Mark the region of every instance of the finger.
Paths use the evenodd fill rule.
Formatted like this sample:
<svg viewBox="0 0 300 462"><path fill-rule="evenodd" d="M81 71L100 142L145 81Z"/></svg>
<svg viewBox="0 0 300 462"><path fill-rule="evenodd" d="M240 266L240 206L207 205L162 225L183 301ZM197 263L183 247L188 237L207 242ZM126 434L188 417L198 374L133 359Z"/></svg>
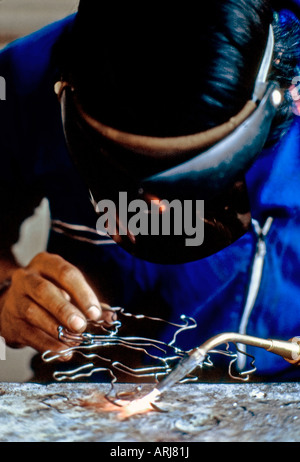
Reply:
<svg viewBox="0 0 300 462"><path fill-rule="evenodd" d="M32 326L38 328L53 338L57 340L58 336L59 323L57 322L56 318L52 316L49 312L28 298L28 304L26 309L24 313L24 320L28 322Z"/></svg>
<svg viewBox="0 0 300 462"><path fill-rule="evenodd" d="M49 313L46 310L32 302L29 298L28 301L28 306L26 312L26 322L32 326L46 333L54 339L59 341L64 344L65 344L65 348L79 346L82 340L79 333L77 338L73 336L71 341L68 337L68 339L65 343L63 337L60 337L60 332L59 328L61 327L57 322L57 320Z"/></svg>
<svg viewBox="0 0 300 462"><path fill-rule="evenodd" d="M43 331L35 327L25 323L22 327L22 343L27 346L31 347L37 351L42 354L47 351L62 352L66 351L68 347L63 343L58 340L56 340Z"/></svg>
<svg viewBox="0 0 300 462"><path fill-rule="evenodd" d="M101 305L96 295L79 269L65 260L61 256L45 253L43 253L33 259L30 267L38 269L40 274L46 278L52 280L55 284L60 286L71 298L73 302L88 319L96 321L100 319L102 314Z"/></svg>
<svg viewBox="0 0 300 462"><path fill-rule="evenodd" d="M62 293L62 291L51 282L36 274L28 273L23 281L26 294L33 301L49 313L56 321L56 325L61 325L74 332L83 332L86 328L86 320L81 311L70 302L66 298ZM24 308L25 313L29 309L31 319L31 323L35 315L33 306ZM51 332L53 332L53 323L51 323ZM39 320L41 321L39 313Z"/></svg>
<svg viewBox="0 0 300 462"><path fill-rule="evenodd" d="M71 302L71 298L69 294L63 290L61 290L61 292L64 298L70 302Z"/></svg>
<svg viewBox="0 0 300 462"><path fill-rule="evenodd" d="M114 308L113 309L110 305L103 303L101 303L102 311L102 319L109 325L110 325L117 321L118 317L117 318L117 313L118 309Z"/></svg>

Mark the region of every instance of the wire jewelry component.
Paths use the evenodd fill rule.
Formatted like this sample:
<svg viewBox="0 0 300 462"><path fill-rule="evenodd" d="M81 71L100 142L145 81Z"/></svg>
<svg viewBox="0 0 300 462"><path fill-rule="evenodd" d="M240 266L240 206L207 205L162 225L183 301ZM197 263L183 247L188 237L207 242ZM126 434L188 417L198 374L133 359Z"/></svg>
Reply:
<svg viewBox="0 0 300 462"><path fill-rule="evenodd" d="M197 328L197 322L192 318L182 315L180 319L182 323L173 323L159 318L147 316L140 314L132 314L119 307L108 308L117 315L117 320L110 323L89 321L87 331L80 334L71 333L63 327L59 327L58 334L59 340L66 344L66 349L59 352L46 351L42 356L44 362L49 363L62 359L67 359L72 356L80 360L80 365L67 370L56 370L52 377L57 381L75 381L88 378L99 372L107 373L112 386L111 390L107 396L109 399L114 386L117 381L117 374L121 373L131 377L135 380L151 382L157 384L171 373L182 360L189 357L191 351L186 351L178 346L178 337L191 329ZM125 325L127 320L139 322L144 320L148 323L153 323L171 326L175 330L169 343L154 339L140 336L121 336L121 328ZM228 373L231 378L239 380L247 380L249 375L255 371L254 358L251 357L251 369L236 376L232 373L233 366L237 360L237 353L230 351L228 344L226 350L220 350L212 349L199 367L213 367L212 354L220 354L228 357L230 361ZM135 367L114 357L114 352L117 347L121 353L128 351L131 357L143 354L143 366ZM195 363L195 372L191 371L181 378L180 383L198 382L199 378L199 372ZM109 350L113 349L113 353Z"/></svg>
<svg viewBox="0 0 300 462"><path fill-rule="evenodd" d="M181 316L181 324L164 321L163 319L137 314L127 313L122 307L108 308L117 315L118 319L110 323L89 321L87 331L80 334L72 333L60 326L58 330L58 339L66 344L66 349L59 352L46 351L42 356L44 362L49 363L59 359L67 358L71 355L79 355L85 364L68 371L55 371L53 376L56 381L75 380L90 377L97 372L107 371L110 375L113 384L116 380L115 373L118 371L140 379L152 378L156 382L172 370L175 364L187 354L176 345L177 336L181 333L197 327L196 321L184 315ZM137 321L145 320L157 323L162 323L174 327L175 332L170 342L166 343L152 338L133 336L121 336L120 331L127 317ZM138 368L134 368L122 362L109 357L106 350L110 347L118 347L124 350L130 350L132 354L137 353L142 353L148 358L147 363L151 362L151 364ZM123 316L124 322L119 321Z"/></svg>
<svg viewBox="0 0 300 462"><path fill-rule="evenodd" d="M122 373L133 377L135 382L139 380L155 382L155 386L150 394L156 397L177 383L184 383L197 382L201 377L201 369L205 367L213 367L214 363L211 356L215 354L226 356L229 360L228 373L231 379L243 381L248 381L251 374L256 373L255 358L239 348L242 345L250 345L261 348L281 356L291 363L296 364L300 361L300 339L296 338L290 341L264 339L237 333L223 333L209 339L199 347L186 351L177 345L178 336L191 329L197 328L197 322L192 318L182 315L180 324L149 316L129 313L120 307L108 308L117 315L117 320L110 323L88 321L88 331L80 334L71 333L61 326L58 333L59 340L66 344L66 349L59 352L46 351L42 356L43 361L47 363L77 355L81 360L80 366L66 371L56 370L53 375L56 381L72 381L89 378L98 372L104 372L108 374L111 385L111 389L105 397L116 405L121 396L114 391L114 385L117 381L117 373ZM122 336L120 332L125 323L126 319L158 323L174 327L174 335L168 343L153 338L134 336ZM144 362L142 366L134 367L122 360L116 359L113 354L107 352L112 348L118 347L122 352L129 351L131 356L144 354ZM241 354L250 358L250 369L233 373L233 368ZM229 347L230 342L235 345L235 351L231 351ZM225 349L217 349L222 344L226 345ZM131 393L134 395L137 389Z"/></svg>

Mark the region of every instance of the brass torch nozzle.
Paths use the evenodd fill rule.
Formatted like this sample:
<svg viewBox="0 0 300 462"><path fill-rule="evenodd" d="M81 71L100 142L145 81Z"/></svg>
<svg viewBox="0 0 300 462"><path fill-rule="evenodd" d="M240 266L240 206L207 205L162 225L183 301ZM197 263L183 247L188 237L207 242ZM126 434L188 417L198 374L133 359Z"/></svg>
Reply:
<svg viewBox="0 0 300 462"><path fill-rule="evenodd" d="M268 340L271 342L271 346L267 351L274 353L281 356L288 362L292 364L296 365L300 364L300 337L294 337L288 341L272 340Z"/></svg>
<svg viewBox="0 0 300 462"><path fill-rule="evenodd" d="M204 347L205 351L209 351L221 343L225 343L229 342L238 343L249 345L262 348L269 352L273 353L282 357L287 361L292 364L300 364L300 337L295 337L288 341L280 340L268 339L264 339L246 335L235 333L224 333L214 337L206 342L201 348Z"/></svg>

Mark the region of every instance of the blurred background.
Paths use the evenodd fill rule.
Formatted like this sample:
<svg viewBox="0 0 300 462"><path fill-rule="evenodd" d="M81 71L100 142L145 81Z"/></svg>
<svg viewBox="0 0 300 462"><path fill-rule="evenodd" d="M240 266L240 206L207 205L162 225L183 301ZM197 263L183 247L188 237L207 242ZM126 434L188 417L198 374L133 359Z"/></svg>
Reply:
<svg viewBox="0 0 300 462"><path fill-rule="evenodd" d="M0 46L1 46L17 38L28 34L44 26L75 12L79 2L78 0L0 0Z"/></svg>
<svg viewBox="0 0 300 462"><path fill-rule="evenodd" d="M8 43L18 38L29 34L55 21L75 12L80 0L0 0L0 48L2 48ZM14 252L18 260L25 265L31 260L34 255L45 249L47 241L49 222L49 212L47 200L45 199L38 208L33 217L30 218L22 225L20 241L14 246ZM17 350L6 347L6 360L0 360L0 382L23 382L30 379L31 375L30 365L30 361L35 351L30 348Z"/></svg>

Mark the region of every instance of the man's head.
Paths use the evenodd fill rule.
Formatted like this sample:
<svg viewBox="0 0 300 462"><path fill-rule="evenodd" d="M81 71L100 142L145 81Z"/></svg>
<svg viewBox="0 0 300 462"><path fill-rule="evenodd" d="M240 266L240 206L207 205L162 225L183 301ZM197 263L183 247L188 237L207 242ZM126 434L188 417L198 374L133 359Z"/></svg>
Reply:
<svg viewBox="0 0 300 462"><path fill-rule="evenodd" d="M268 36L269 25L273 18L267 2L262 0L250 1L244 0L208 1L202 11L197 4L184 6L172 3L169 8L154 5L135 8L129 5L115 7L106 7L103 2L81 0L72 39L74 54L71 58L69 76L85 109L93 116L106 124L128 132L154 136L175 136L199 132L223 123L239 112L251 96L256 76L264 51Z"/></svg>
<svg viewBox="0 0 300 462"><path fill-rule="evenodd" d="M274 52L273 33L271 28L272 12L267 1L211 1L202 12L196 7L171 7L168 12L152 9L107 11L99 2L82 1L71 37L71 53L63 72L63 81L68 83L63 99L66 133L71 152L86 179L96 201L110 198L116 202L119 191L126 191L132 200L138 197L145 199L147 195L159 199L174 199L174 191L178 192L178 199L205 199L207 212L203 218L206 225L205 241L201 252L186 252L185 247L176 253L180 246L178 240L164 239L161 248L157 240L137 239L128 245L122 240L121 244L137 255L156 261L172 241L166 257L160 259L168 262L189 260L206 256L224 247L242 235L249 224L249 210L242 175L263 147L276 111L272 111L272 91L265 86L259 100L268 92L267 100L257 112L253 107L246 116L246 126L238 127L239 133L226 132L214 138L205 146L194 146L190 139L227 123L243 109L248 100L259 106L257 95L253 95L262 61L269 72ZM190 147L166 154L163 149L138 151L137 144L120 145L118 133L150 139L167 139L180 146L179 139L186 136ZM249 162L230 160L237 146L240 160L250 155ZM159 190L157 181L150 181L162 172L163 179L168 177ZM117 132L117 141L104 134L103 129ZM252 110L257 124L247 125ZM207 166L205 159L209 159L209 176L204 171ZM175 176L168 173L176 168ZM199 161L195 166L194 157Z"/></svg>

